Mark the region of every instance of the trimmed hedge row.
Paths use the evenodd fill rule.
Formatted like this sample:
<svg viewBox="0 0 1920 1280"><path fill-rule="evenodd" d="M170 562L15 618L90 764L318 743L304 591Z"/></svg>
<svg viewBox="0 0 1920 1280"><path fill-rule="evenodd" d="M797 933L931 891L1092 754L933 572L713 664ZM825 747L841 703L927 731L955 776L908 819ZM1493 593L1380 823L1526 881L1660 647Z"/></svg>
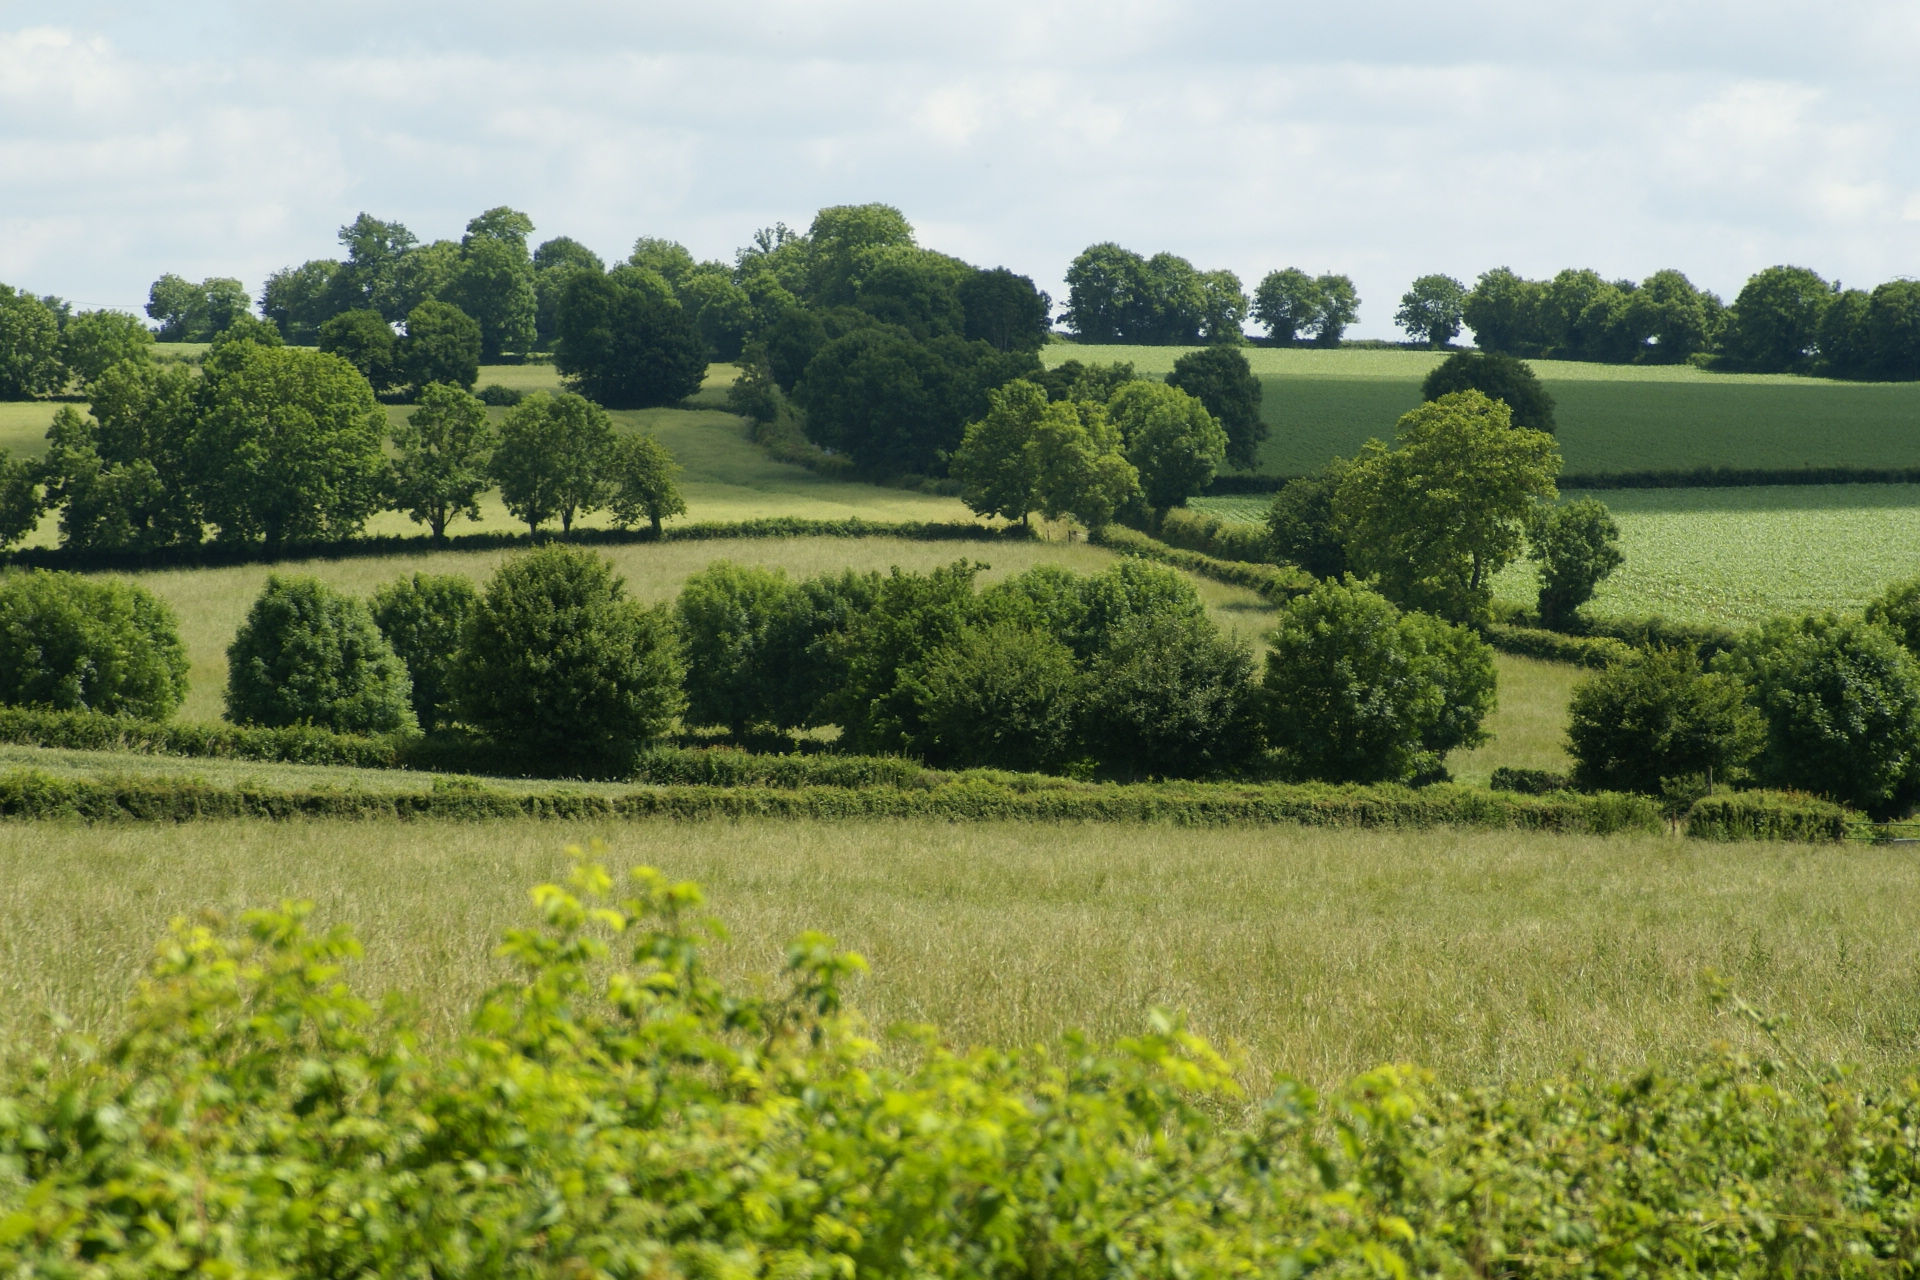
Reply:
<svg viewBox="0 0 1920 1280"><path fill-rule="evenodd" d="M1775 840L1784 841L1828 842L1846 839L1850 826L1862 820L1859 814L1843 806L1798 793L1766 791L1740 791L1703 797L1694 804L1686 819L1686 833L1691 838L1719 841Z"/></svg>
<svg viewBox="0 0 1920 1280"><path fill-rule="evenodd" d="M1168 511L1156 535L1158 540L1172 547L1200 553L1223 561L1245 563L1274 564L1267 526L1243 521L1229 521L1207 513L1176 508Z"/></svg>
<svg viewBox="0 0 1920 1280"><path fill-rule="evenodd" d="M1445 785L1420 789L1309 784L1250 787L1219 785L1066 786L1023 790L987 779L968 779L928 788L803 786L794 788L669 786L605 797L562 789L525 795L493 790L470 779L439 778L427 792L376 792L222 787L190 779L110 780L60 778L30 769L0 774L0 816L19 819L77 819L94 822L320 818L557 819L722 818L921 818L954 821L1040 820L1127 823L1160 822L1183 826L1299 824L1324 827L1425 828L1446 825L1598 834L1660 830L1658 807L1644 797L1615 794L1527 797Z"/></svg>
<svg viewBox="0 0 1920 1280"><path fill-rule="evenodd" d="M1283 600L1312 589L1314 578L1296 567L1226 561L1197 552L1173 547L1132 529L1115 524L1089 534L1089 542L1121 553L1155 560L1222 583L1251 589L1270 599Z"/></svg>
<svg viewBox="0 0 1920 1280"><path fill-rule="evenodd" d="M397 736L368 737L339 734L311 727L256 728L227 725L145 721L84 711L62 711L17 707L0 707L0 742L68 750L115 751L298 764L385 769L403 767L411 739Z"/></svg>
<svg viewBox="0 0 1920 1280"><path fill-rule="evenodd" d="M1732 629L1704 624L1678 623L1658 616L1645 618L1585 620L1585 635L1613 639L1636 648L1666 647L1692 649L1703 662L1722 652L1732 649L1737 642L1738 636Z"/></svg>
<svg viewBox="0 0 1920 1280"><path fill-rule="evenodd" d="M18 566L79 572L122 571L179 567L215 567L300 560L380 557L432 551L484 551L514 549L557 540L553 534L534 537L528 533L490 532L454 535L437 545L428 534L367 536L324 542L291 543L271 550L263 545L212 543L138 551L75 550L66 548L22 548L6 554L5 561ZM657 540L649 529L575 529L566 540L576 545L607 546L663 541L670 542L799 537L891 537L922 541L979 541L1024 540L1033 534L1017 525L997 529L976 523L890 522L858 519L820 520L784 517L731 522L700 522L669 528Z"/></svg>
<svg viewBox="0 0 1920 1280"><path fill-rule="evenodd" d="M1494 623L1482 627L1482 633L1489 644L1501 652L1593 668L1604 668L1630 655L1631 647L1619 640L1602 636L1574 636L1549 630Z"/></svg>
<svg viewBox="0 0 1920 1280"><path fill-rule="evenodd" d="M1735 468L1722 466L1681 469L1575 473L1561 474L1556 483L1564 491L1666 488L1691 488L1920 483L1920 468L1803 467L1797 468ZM1275 493L1295 475L1226 475L1217 477L1204 489L1204 496L1252 496Z"/></svg>

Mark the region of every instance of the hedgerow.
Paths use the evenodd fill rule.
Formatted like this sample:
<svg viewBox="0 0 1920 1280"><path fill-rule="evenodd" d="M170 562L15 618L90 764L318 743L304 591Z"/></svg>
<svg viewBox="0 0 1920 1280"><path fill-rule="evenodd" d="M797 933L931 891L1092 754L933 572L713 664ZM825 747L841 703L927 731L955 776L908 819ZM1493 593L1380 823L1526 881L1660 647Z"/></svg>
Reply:
<svg viewBox="0 0 1920 1280"><path fill-rule="evenodd" d="M1860 814L1843 806L1801 793L1757 790L1716 794L1697 799L1686 817L1686 832L1692 838L1723 841L1753 840L1834 841L1845 839L1851 828L1862 821Z"/></svg>
<svg viewBox="0 0 1920 1280"><path fill-rule="evenodd" d="M1311 589L1314 583L1311 576L1294 567L1226 561L1200 553L1169 546L1135 530L1114 523L1088 535L1089 541L1123 554L1152 559L1228 585L1246 587L1271 599L1283 600Z"/></svg>
<svg viewBox="0 0 1920 1280"><path fill-rule="evenodd" d="M346 978L361 949L349 927L313 928L308 903L245 914L238 929L176 923L129 1008L125 1028L101 1050L0 1074L0 1268L14 1275L964 1277L1497 1276L1888 1276L1909 1274L1920 1239L1920 1093L1867 1093L1840 1071L1723 1051L1683 1069L1618 1077L1582 1067L1560 1078L1450 1093L1413 1067L1379 1068L1322 1095L1290 1079L1249 1105L1226 1058L1172 1015L1156 1011L1138 1036L1103 1045L1075 1035L1033 1049L949 1048L933 1028L907 1029L885 1057L847 1006L847 981L866 965L813 932L793 939L779 984L730 988L707 970L702 947L717 932L697 888L641 867L622 893L592 864L533 892L537 923L508 933L501 951L517 972L483 998L465 1035L447 1049L424 1048L401 1000L374 1006Z"/></svg>

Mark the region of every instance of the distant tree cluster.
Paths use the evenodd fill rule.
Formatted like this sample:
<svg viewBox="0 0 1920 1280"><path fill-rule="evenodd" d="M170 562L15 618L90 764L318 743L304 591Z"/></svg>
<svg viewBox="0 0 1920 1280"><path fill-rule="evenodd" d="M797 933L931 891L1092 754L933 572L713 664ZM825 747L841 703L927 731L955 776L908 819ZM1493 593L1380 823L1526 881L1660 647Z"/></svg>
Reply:
<svg viewBox="0 0 1920 1280"><path fill-rule="evenodd" d="M1205 342L1240 342L1249 304L1238 276L1227 270L1198 272L1186 258L1161 252L1148 258L1110 242L1090 246L1074 259L1066 274L1069 296L1064 321L1083 342L1190 346Z"/></svg>

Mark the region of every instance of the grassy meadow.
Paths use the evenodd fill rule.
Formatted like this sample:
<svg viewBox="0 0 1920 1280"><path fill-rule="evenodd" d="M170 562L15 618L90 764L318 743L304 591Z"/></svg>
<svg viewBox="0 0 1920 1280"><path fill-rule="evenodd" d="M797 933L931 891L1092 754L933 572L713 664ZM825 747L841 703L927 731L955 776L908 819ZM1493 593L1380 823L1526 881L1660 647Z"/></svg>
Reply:
<svg viewBox="0 0 1920 1280"><path fill-rule="evenodd" d="M1813 466L1920 467L1920 383L1861 384L1779 375L1719 375L1688 366L1644 367L1540 360L1530 362L1556 400L1557 434L1568 471L1596 473L1720 466L1762 468ZM1248 348L1245 353L1264 386L1263 414L1273 431L1255 470L1262 474L1298 474L1318 468L1333 456L1350 456L1369 438L1391 439L1395 419L1420 403L1419 383L1444 355L1422 351ZM1041 352L1045 362L1129 360L1144 374L1163 376L1185 348L1053 344Z"/></svg>
<svg viewBox="0 0 1920 1280"><path fill-rule="evenodd" d="M1074 1026L1107 1038L1139 1030L1153 1005L1184 1009L1203 1033L1239 1048L1256 1090L1284 1071L1324 1084L1384 1061L1421 1061L1455 1084L1538 1075L1578 1058L1625 1067L1701 1050L1744 1033L1702 1000L1702 975L1718 971L1752 1002L1792 1017L1791 1042L1810 1056L1852 1059L1874 1079L1902 1076L1920 1047L1920 939L1908 925L1920 907L1920 863L1889 847L1706 846L1664 837L1602 839L1457 832L1405 833L889 823L641 824L601 830L541 824L313 823L96 828L0 825L0 1040L26 1049L50 1039L36 1011L54 1009L85 1030L106 1027L168 919L297 897L315 900L320 921L353 921L368 949L359 975L368 990L412 992L432 1034L454 1031L474 997L504 973L492 950L501 929L528 921L526 887L565 871L564 842L605 836L616 868L644 862L704 883L732 935L715 962L732 975L775 971L784 941L804 928L823 928L872 962L853 999L875 1025L931 1020L958 1042L1023 1044Z"/></svg>

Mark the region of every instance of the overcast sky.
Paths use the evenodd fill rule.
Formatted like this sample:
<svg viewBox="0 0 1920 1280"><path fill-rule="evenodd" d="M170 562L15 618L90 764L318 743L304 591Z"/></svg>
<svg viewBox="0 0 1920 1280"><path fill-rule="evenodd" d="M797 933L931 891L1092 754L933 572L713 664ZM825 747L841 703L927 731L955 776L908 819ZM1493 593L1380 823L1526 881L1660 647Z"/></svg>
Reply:
<svg viewBox="0 0 1920 1280"><path fill-rule="evenodd" d="M1577 265L1635 279L1670 265L1730 297L1754 269L1791 261L1859 286L1920 269L1920 4L1908 3L1372 3L967 3L567 0L528 4L331 0L326 4L0 0L0 281L93 306L139 307L158 273L240 276L254 292L273 268L338 252L333 232L362 210L403 221L423 239L457 236L472 213L504 202L532 215L537 240L566 233L614 259L642 233L679 239L701 257L728 258L760 225L804 225L819 205L882 200L903 208L927 246L1029 274L1064 302L1061 276L1075 252L1102 239L1237 271L1248 286L1281 265L1351 273L1363 300L1355 336L1392 337L1396 299L1415 275L1441 270L1466 280L1497 264L1534 276Z"/></svg>

